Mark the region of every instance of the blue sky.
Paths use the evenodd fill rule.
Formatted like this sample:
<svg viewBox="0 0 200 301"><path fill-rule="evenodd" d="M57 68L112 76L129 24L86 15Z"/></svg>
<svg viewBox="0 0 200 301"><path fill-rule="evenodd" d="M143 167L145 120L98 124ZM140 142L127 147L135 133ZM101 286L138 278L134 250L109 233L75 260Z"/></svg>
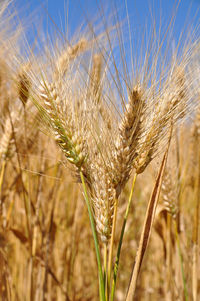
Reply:
<svg viewBox="0 0 200 301"><path fill-rule="evenodd" d="M123 20L126 16L126 8L124 0L46 0L14 0L14 3L20 16L26 19L32 14L40 16L45 32L49 31L50 27L55 29L53 22L62 30L67 27L66 25L68 22L68 33L73 34L80 25L84 23L87 15L89 20L99 19L99 6L103 6L106 16L111 15L114 9L117 8L119 17ZM172 0L127 0L127 4L131 27L139 28L139 32L141 33L145 24L148 24L148 28L150 28L150 24L152 19L151 14L156 21L158 28L160 25L160 16L163 24L167 24L171 18L175 11L178 1ZM174 34L176 39L178 39L180 32L186 27L193 25L196 26L200 21L200 0L181 0L176 15L176 22L174 28Z"/></svg>
<svg viewBox="0 0 200 301"><path fill-rule="evenodd" d="M197 27L195 33L199 38L199 28L197 28L200 23L200 0L138 0L50 0L13 0L12 4L18 12L20 19L24 20L24 24L28 23L30 27L28 31L28 40L30 44L35 39L34 34L39 28L39 33L45 41L47 34L53 41L55 35L59 37L63 32L63 37L71 38L81 25L87 24L87 20L98 23L102 23L101 12L101 7L103 7L103 11L105 15L105 23L113 13L116 18L116 14L121 22L127 19L127 9L130 22L130 28L133 42L141 47L142 39L145 35L151 32L153 21L155 21L156 31L162 26L161 36L164 36L164 33L170 21L174 15L176 16L171 38L169 43L177 45L181 32L187 36L189 29ZM130 63L130 54L129 33L126 25L123 34L123 38L127 39L127 44L125 44L126 56L126 60ZM140 49L136 47L134 51L136 56L141 56ZM172 45L169 51L173 51L173 45ZM110 26L110 21L107 22Z"/></svg>

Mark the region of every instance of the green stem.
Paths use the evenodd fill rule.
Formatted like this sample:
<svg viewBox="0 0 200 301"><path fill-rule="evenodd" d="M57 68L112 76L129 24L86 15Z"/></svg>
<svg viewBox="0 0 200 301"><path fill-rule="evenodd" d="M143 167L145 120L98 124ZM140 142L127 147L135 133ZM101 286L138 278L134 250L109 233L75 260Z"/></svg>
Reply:
<svg viewBox="0 0 200 301"><path fill-rule="evenodd" d="M120 256L122 243L123 242L123 238L125 230L127 220L129 211L130 209L131 202L133 193L136 180L137 176L137 174L135 174L133 179L131 191L130 193L128 202L125 214L120 236L120 240L118 246L117 255L114 268L114 272L112 286L111 297L111 301L115 300L114 299L114 296L116 284L117 276L118 269Z"/></svg>
<svg viewBox="0 0 200 301"><path fill-rule="evenodd" d="M82 183L84 194L85 199L89 215L92 232L94 240L96 255L98 267L99 276L100 294L100 299L101 301L105 301L105 292L104 279L102 269L100 254L99 245L96 231L94 219L87 191L83 174L80 170L80 175Z"/></svg>
<svg viewBox="0 0 200 301"><path fill-rule="evenodd" d="M107 253L108 249L107 248L107 244L104 244L104 282L105 292L107 289L107 255L108 251Z"/></svg>

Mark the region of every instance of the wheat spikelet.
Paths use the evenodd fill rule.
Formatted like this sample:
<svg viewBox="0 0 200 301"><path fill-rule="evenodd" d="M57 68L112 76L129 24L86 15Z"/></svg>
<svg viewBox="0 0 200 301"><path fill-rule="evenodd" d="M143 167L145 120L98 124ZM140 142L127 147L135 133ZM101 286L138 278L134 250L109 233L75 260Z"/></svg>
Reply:
<svg viewBox="0 0 200 301"><path fill-rule="evenodd" d="M100 100L101 96L101 83L102 65L102 55L98 54L95 54L93 57L93 63L91 72L90 76L89 93L93 99L96 104L98 104Z"/></svg>
<svg viewBox="0 0 200 301"><path fill-rule="evenodd" d="M108 171L105 166L101 159L96 158L95 163L94 170L92 167L92 175L93 179L92 184L92 189L91 193L93 206L94 208L96 225L98 233L100 234L101 241L104 243L108 242L110 238L112 230L112 225L114 209L115 195L115 191L110 180Z"/></svg>
<svg viewBox="0 0 200 301"><path fill-rule="evenodd" d="M117 196L119 196L121 190L129 179L131 171L133 167L133 163L135 158L138 145L139 138L142 133L143 120L143 116L145 107L145 102L143 98L142 90L139 86L133 87L133 89L129 97L129 101L126 107L126 110L119 126L119 134L115 146L116 150L114 154L114 159L112 163L113 167L113 184L116 190Z"/></svg>
<svg viewBox="0 0 200 301"><path fill-rule="evenodd" d="M2 115L6 115L8 110L9 96L9 91L7 86L9 81L10 71L7 65L5 60L1 59L0 62L0 103Z"/></svg>
<svg viewBox="0 0 200 301"><path fill-rule="evenodd" d="M86 39L82 38L75 44L75 45L67 47L67 48L59 57L56 63L56 67L55 78L62 77L67 71L72 61L81 53L85 51L88 47L88 42Z"/></svg>
<svg viewBox="0 0 200 301"><path fill-rule="evenodd" d="M159 144L163 138L162 137L166 129L167 129L183 117L186 111L186 99L187 101L185 83L183 73L179 73L177 72L175 77L176 81L174 85L173 83L174 77L172 79L171 84L172 85L165 89L164 94L160 96L158 93L157 97L161 96L160 97L160 101L156 104L154 113L152 119L149 120L149 126L147 123L147 128L142 139L141 143L141 147L138 152L134 165L137 173L142 173L155 156L159 148ZM177 74L180 76L177 79ZM171 86L173 85L173 89Z"/></svg>
<svg viewBox="0 0 200 301"><path fill-rule="evenodd" d="M45 83L45 87L43 86L40 87L40 95L43 99L46 112L48 117L48 121L51 128L52 128L55 140L62 150L66 157L69 162L73 164L79 169L81 168L84 162L86 157L85 150L85 142L83 139L82 135L80 135L74 124L72 116L68 111L68 115L65 120L60 110L59 104L62 103L62 99L60 96L60 91L55 84L49 84Z"/></svg>
<svg viewBox="0 0 200 301"><path fill-rule="evenodd" d="M163 117L162 113L161 106L158 106L156 111L153 115L152 120L150 117L149 119L142 137L141 141L139 145L139 149L137 150L136 157L134 163L134 167L136 171L137 174L142 173L148 165L152 160L154 155L157 150L160 139L161 133L164 126L163 123Z"/></svg>
<svg viewBox="0 0 200 301"><path fill-rule="evenodd" d="M103 74L103 71L102 73L103 65L103 61L102 54L95 54L93 57L93 63L91 72L90 77L90 83L88 89L88 94L95 106L94 110L96 110L96 113L99 114L106 128L105 130L106 130L110 131L112 127L112 117L108 107L103 96L102 97L103 84L105 80L105 69Z"/></svg>
<svg viewBox="0 0 200 301"><path fill-rule="evenodd" d="M29 97L29 93L30 87L31 85L30 80L27 75L29 70L30 66L29 64L26 64L21 67L21 68L18 75L18 92L19 98L22 102L24 106L25 106Z"/></svg>
<svg viewBox="0 0 200 301"><path fill-rule="evenodd" d="M4 160L5 160L9 153L10 144L12 139L13 132L11 120L9 115L5 120L4 131L1 138L0 145L0 158ZM13 119L15 115L14 112L12 115L11 113L11 118Z"/></svg>
<svg viewBox="0 0 200 301"><path fill-rule="evenodd" d="M177 198L176 191L169 173L167 169L166 168L164 175L163 181L161 189L163 204L165 209L171 214L173 218L176 218L178 210L176 203Z"/></svg>
<svg viewBox="0 0 200 301"><path fill-rule="evenodd" d="M150 101L154 107L153 111L148 111L147 115L148 115L144 133L139 144L140 146L137 152L138 153L134 164L137 173L142 173L148 165L157 154L161 148L160 144L166 141L167 133L170 127L174 125L185 117L191 110L191 94L189 93L189 89L191 84L186 78L185 72L187 65L187 53L183 54L182 61L180 64L175 60L172 65L167 72L166 78L161 85L158 90L150 87L148 94L150 95ZM151 101L151 94L153 94L154 101Z"/></svg>

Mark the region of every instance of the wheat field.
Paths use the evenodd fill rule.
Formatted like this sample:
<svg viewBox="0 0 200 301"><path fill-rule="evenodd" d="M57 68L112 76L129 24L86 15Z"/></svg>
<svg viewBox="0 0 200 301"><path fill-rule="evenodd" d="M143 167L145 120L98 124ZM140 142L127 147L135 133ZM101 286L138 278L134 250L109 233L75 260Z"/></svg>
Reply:
<svg viewBox="0 0 200 301"><path fill-rule="evenodd" d="M171 52L173 31L173 16L163 30L157 33L152 23L152 32L147 36L143 35L138 45L128 34L127 43L125 32L131 33L128 15L126 21L121 23L115 10L113 22L107 23L102 13L98 21L88 20L86 28L78 30L72 38L67 39L64 33L44 38L41 28L37 28L33 44L27 43L26 32L29 25L21 20L16 26L17 11L11 10L9 1L3 1L0 5L0 208L0 300L19 301L65 300L70 301L98 300L102 301L141 300L149 301L200 300L200 235L199 231L200 207L200 45L197 28L187 28L187 36L181 37ZM59 30L53 25L55 32Z"/></svg>

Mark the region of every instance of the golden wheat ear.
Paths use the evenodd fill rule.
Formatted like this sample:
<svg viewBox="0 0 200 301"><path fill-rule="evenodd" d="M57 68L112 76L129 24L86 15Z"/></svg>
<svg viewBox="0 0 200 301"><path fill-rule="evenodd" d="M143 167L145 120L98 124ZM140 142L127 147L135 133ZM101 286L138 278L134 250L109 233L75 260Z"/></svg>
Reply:
<svg viewBox="0 0 200 301"><path fill-rule="evenodd" d="M133 168L133 164L137 153L138 144L140 137L142 134L143 125L145 110L145 102L142 89L138 86L133 88L130 94L129 99L125 112L119 125L119 133L116 141L114 155L112 162L113 170L112 168L113 178L113 183L118 197L125 184L128 180L131 172Z"/></svg>
<svg viewBox="0 0 200 301"><path fill-rule="evenodd" d="M52 84L47 84L46 82L46 87L40 86L40 95L44 102L44 106L47 114L49 118L49 124L53 131L55 139L58 144L61 148L69 162L77 166L77 168L81 168L85 158L83 151L84 147L84 143L82 140L82 138L75 133L75 128L73 125L73 120L70 119L68 115L68 124L66 119L65 121L62 115L59 111L59 104L61 101L59 94L59 90L57 89L56 85Z"/></svg>
<svg viewBox="0 0 200 301"><path fill-rule="evenodd" d="M12 138L12 127L10 118L8 117L5 122L4 131L1 137L0 144L0 155L1 159L5 159L7 157L9 149L10 142Z"/></svg>
<svg viewBox="0 0 200 301"><path fill-rule="evenodd" d="M70 66L73 62L80 54L84 52L89 48L89 44L87 40L83 38L82 38L74 45L68 46L60 55L57 60L55 65L56 65L54 77L54 80L57 81L58 79L63 77L68 70Z"/></svg>
<svg viewBox="0 0 200 301"><path fill-rule="evenodd" d="M177 196L176 197L177 192L174 186L175 186L173 182L172 184L172 180L169 173L166 168L164 175L161 190L162 202L163 200L163 205L165 208L171 215L174 219L176 218L178 211L178 205L176 204Z"/></svg>
<svg viewBox="0 0 200 301"><path fill-rule="evenodd" d="M30 66L30 64L28 63L21 67L21 68L18 74L18 80L17 78L18 84L18 92L19 98L22 102L24 106L25 106L29 97L30 92L31 84L30 78L28 77Z"/></svg>

